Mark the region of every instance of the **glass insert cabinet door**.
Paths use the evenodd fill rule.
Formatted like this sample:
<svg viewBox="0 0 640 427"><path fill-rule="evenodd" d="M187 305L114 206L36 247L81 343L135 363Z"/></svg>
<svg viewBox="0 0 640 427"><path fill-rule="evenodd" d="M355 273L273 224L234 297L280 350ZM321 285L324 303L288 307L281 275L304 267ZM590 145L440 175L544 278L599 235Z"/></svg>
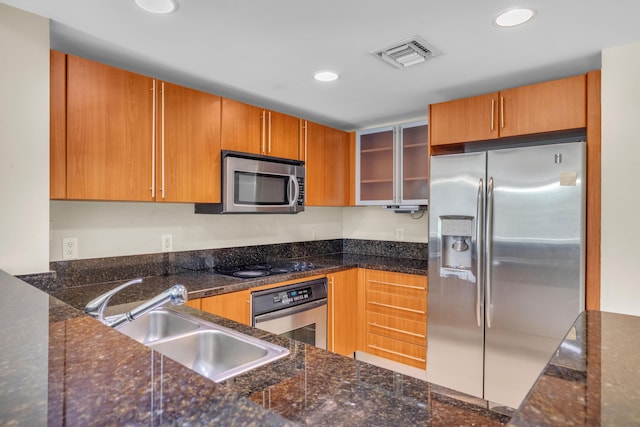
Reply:
<svg viewBox="0 0 640 427"><path fill-rule="evenodd" d="M360 135L359 142L359 158L360 162L359 187L360 200L365 201L372 201L393 203L395 197L394 190L394 174L395 170L394 166L395 160L394 152L395 142L395 129L391 127L377 129L369 133L364 133Z"/></svg>
<svg viewBox="0 0 640 427"><path fill-rule="evenodd" d="M400 197L403 203L415 202L417 204L426 204L428 196L428 129L426 124L420 123L418 124L401 126L402 171L402 191Z"/></svg>
<svg viewBox="0 0 640 427"><path fill-rule="evenodd" d="M428 135L426 122L414 122L404 124L360 131L357 134L357 205L390 205L399 204L426 205L428 201Z"/></svg>

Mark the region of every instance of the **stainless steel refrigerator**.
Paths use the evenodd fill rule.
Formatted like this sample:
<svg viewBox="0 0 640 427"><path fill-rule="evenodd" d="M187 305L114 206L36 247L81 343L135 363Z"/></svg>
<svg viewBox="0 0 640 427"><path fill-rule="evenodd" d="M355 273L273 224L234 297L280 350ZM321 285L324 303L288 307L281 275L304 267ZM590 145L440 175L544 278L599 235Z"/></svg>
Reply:
<svg viewBox="0 0 640 427"><path fill-rule="evenodd" d="M482 398L501 405L517 408L579 313L584 309L585 233L585 142L571 142L431 157L430 170L428 327L427 354L427 378L430 382Z"/></svg>

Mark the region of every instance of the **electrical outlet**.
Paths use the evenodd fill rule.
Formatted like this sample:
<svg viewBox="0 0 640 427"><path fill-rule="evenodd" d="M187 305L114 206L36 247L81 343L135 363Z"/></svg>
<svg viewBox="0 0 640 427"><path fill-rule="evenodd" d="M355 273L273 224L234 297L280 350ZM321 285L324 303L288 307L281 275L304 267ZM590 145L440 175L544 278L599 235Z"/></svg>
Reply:
<svg viewBox="0 0 640 427"><path fill-rule="evenodd" d="M396 240L400 241L404 240L404 229L402 228L397 228L396 231Z"/></svg>
<svg viewBox="0 0 640 427"><path fill-rule="evenodd" d="M172 241L172 234L163 234L162 237L162 252L169 252L173 250Z"/></svg>
<svg viewBox="0 0 640 427"><path fill-rule="evenodd" d="M62 238L62 259L65 260L78 259L78 238Z"/></svg>

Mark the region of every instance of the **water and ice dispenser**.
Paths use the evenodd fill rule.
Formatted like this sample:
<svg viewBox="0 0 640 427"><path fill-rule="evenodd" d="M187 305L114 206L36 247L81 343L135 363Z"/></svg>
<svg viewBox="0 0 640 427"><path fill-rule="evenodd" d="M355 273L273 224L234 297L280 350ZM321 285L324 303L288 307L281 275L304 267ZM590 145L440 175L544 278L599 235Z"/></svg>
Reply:
<svg viewBox="0 0 640 427"><path fill-rule="evenodd" d="M451 215L447 216L440 216L441 241L442 247L442 267L447 269L460 270L471 270L472 260L472 252L471 248L472 242L472 234L474 217L470 216L456 216Z"/></svg>

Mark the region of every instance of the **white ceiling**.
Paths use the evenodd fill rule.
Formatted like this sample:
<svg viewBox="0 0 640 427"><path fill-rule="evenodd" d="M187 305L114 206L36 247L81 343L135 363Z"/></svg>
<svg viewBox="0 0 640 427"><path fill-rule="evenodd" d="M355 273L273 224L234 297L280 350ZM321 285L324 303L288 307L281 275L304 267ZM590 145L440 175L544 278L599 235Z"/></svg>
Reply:
<svg viewBox="0 0 640 427"><path fill-rule="evenodd" d="M301 0L178 0L179 9L172 14L156 16L139 10L131 0L2 0L8 4L51 19L51 47L57 49L164 79L298 116L346 130L352 130L416 118L425 118L428 104L581 73L599 68L601 49L640 41L640 0L327 0L316 2ZM408 69L396 69L372 56L371 52L417 34L444 54ZM534 20L522 26L500 30L491 24L497 13L515 6L533 7L537 13ZM326 69L336 70L341 78L332 84L316 82L312 78L313 72Z"/></svg>

